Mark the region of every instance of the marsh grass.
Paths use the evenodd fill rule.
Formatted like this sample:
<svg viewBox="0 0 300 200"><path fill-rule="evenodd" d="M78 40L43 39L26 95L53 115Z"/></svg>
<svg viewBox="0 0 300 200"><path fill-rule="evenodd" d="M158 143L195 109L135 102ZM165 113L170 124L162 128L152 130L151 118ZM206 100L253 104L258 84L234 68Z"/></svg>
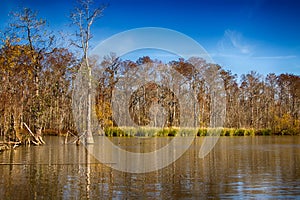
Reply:
<svg viewBox="0 0 300 200"><path fill-rule="evenodd" d="M109 137L164 137L187 136L194 136L195 134L200 137L205 136L215 135L226 136L259 136L282 135L297 135L297 133L291 132L286 131L286 132L275 133L270 129L256 129L258 130L253 129L241 128L237 129L233 128L220 128L216 129L210 128L197 128L199 129L191 128L181 128L177 127L167 128L145 127L110 127L105 129L105 135Z"/></svg>

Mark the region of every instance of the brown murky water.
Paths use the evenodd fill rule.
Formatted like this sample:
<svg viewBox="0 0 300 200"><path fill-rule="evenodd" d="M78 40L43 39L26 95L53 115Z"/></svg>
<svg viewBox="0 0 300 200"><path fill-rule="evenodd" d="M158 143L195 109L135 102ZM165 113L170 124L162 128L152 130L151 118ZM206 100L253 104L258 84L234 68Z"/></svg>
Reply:
<svg viewBox="0 0 300 200"><path fill-rule="evenodd" d="M202 138L198 138L184 155L174 163L163 169L154 172L143 174L134 174L116 171L107 166L100 163L87 153L86 149L82 146L68 145L63 145L64 138L56 137L45 137L47 145L43 146L20 147L14 150L0 153L0 199L7 199L183 199L232 198L239 199L252 198L257 199L300 198L300 136L281 136L273 137L221 137L214 149L203 159L197 158ZM123 145L130 149L140 148L138 144L143 144L144 147L151 148L153 141L157 143L158 140L143 140L135 138L128 139L114 138L115 142ZM159 143L168 142L168 138L160 138Z"/></svg>

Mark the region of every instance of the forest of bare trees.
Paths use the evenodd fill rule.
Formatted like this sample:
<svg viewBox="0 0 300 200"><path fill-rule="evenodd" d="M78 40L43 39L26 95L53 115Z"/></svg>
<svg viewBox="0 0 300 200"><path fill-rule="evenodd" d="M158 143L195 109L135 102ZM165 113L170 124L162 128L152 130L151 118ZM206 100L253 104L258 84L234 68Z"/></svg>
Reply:
<svg viewBox="0 0 300 200"><path fill-rule="evenodd" d="M75 50L59 44L61 38L49 30L46 20L40 18L36 12L27 8L13 14L11 22L6 29L1 31L0 52L0 133L8 140L20 140L27 135L21 133L26 123L34 132L41 130L45 132L62 133L68 130L76 133L72 113L72 97L73 81L80 66L84 61L88 68L92 68L92 62L88 63L88 43L90 35L83 36L84 31L80 29L81 48L83 48L83 55L78 56ZM300 76L291 74L277 74L271 73L264 75L252 71L239 77L221 66L216 65L223 81L226 94L226 117L224 127L230 128L267 129L273 133L284 134L300 134ZM112 119L111 99L113 90L119 76L125 73L129 69L135 68L146 63L156 63L164 65L161 61L153 60L146 55L134 61L120 59L116 54L106 55L101 65L105 69L99 76L96 99L96 112L102 129L118 125ZM196 59L204 69L213 65L205 62L202 58L191 58L187 60L181 59L167 64L185 76L197 94L198 112L194 119L198 120L200 127L208 127L210 118L210 92L205 80L194 70L193 64ZM131 117L140 125L147 125L149 112L148 105L154 102L162 104L169 113L163 126L171 127L179 125L176 105L166 105L171 98L171 92L164 88L150 83L144 88L151 88L165 97L161 98L155 94L143 94L143 87L132 95ZM96 13L88 18L101 14L104 8L99 10L95 10ZM137 102L145 105L141 108L136 106ZM150 99L141 98L142 95Z"/></svg>
<svg viewBox="0 0 300 200"><path fill-rule="evenodd" d="M194 119L198 120L199 128L210 127L211 103L211 93L209 85L203 76L195 70L195 65L201 66L201 70L205 71L212 66L216 67L224 85L226 96L226 115L223 127L237 129L243 129L264 130L271 134L300 134L300 76L291 74L278 74L270 73L265 76L254 71L244 74L239 77L224 69L218 65L207 63L203 59L193 57L187 60L182 60L169 62L167 66L175 69L187 78L190 83L190 89L197 91L197 116L193 118L194 113L190 113L190 120ZM150 83L137 90L132 95L129 110L134 121L140 125L148 125L149 121L149 108L152 103L158 103L167 110L164 126L169 127L178 126L179 122L179 118L178 109L176 108L177 100L172 94L167 87L157 85L153 83ZM103 127L114 126L111 116L111 94L115 83L113 80L117 81L119 76L129 68L134 68L146 63L156 63L153 67L166 64L156 60L152 60L147 56L138 59L136 62L130 61L121 61L117 58L114 59L117 63L109 62L114 65L108 65L99 85L98 98L98 103L105 106L98 108L97 112ZM173 104L167 104L167 102L173 102ZM114 66L113 68L108 66Z"/></svg>

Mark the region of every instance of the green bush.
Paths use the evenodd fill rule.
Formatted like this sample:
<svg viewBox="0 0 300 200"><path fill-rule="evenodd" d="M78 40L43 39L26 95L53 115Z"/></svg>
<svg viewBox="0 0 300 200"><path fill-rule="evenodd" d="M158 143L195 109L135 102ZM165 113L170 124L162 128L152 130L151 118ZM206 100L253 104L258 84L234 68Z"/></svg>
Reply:
<svg viewBox="0 0 300 200"><path fill-rule="evenodd" d="M235 131L234 129L230 128L223 128L221 132L221 136L233 136Z"/></svg>
<svg viewBox="0 0 300 200"><path fill-rule="evenodd" d="M234 136L244 136L245 130L243 129L236 129L234 133Z"/></svg>
<svg viewBox="0 0 300 200"><path fill-rule="evenodd" d="M136 132L137 132L136 128L132 127L121 127L122 131L123 129L125 133L125 136L135 136Z"/></svg>
<svg viewBox="0 0 300 200"><path fill-rule="evenodd" d="M283 129L285 130L281 130L281 135L293 135L293 134L291 130Z"/></svg>
<svg viewBox="0 0 300 200"><path fill-rule="evenodd" d="M263 129L262 132L264 136L268 136L271 135L272 131L269 129Z"/></svg>
<svg viewBox="0 0 300 200"><path fill-rule="evenodd" d="M158 130L159 129L152 127L154 128L150 127L140 127L135 129L136 131L136 132L134 136L145 137L151 137L155 136L155 135Z"/></svg>
<svg viewBox="0 0 300 200"><path fill-rule="evenodd" d="M107 127L109 128L105 128L105 136L110 137L117 137L124 136L128 136L126 133L119 128L117 127Z"/></svg>
<svg viewBox="0 0 300 200"><path fill-rule="evenodd" d="M229 136L229 132L228 129L224 128L223 130L222 128L221 136Z"/></svg>
<svg viewBox="0 0 300 200"><path fill-rule="evenodd" d="M200 128L199 130L198 128L197 136L206 136L207 134L207 129L205 128Z"/></svg>
<svg viewBox="0 0 300 200"><path fill-rule="evenodd" d="M195 136L195 133L197 136L199 129L193 128L182 128L178 130L177 134L179 134L181 136Z"/></svg>
<svg viewBox="0 0 300 200"><path fill-rule="evenodd" d="M247 136L254 136L255 134L255 133L254 129L245 129L244 131L244 135Z"/></svg>
<svg viewBox="0 0 300 200"><path fill-rule="evenodd" d="M157 132L157 136L165 137L168 136L176 136L178 132L178 129L172 128L164 128L162 129Z"/></svg>
<svg viewBox="0 0 300 200"><path fill-rule="evenodd" d="M269 129L259 129L255 131L255 135L260 136L268 136L272 134L272 131Z"/></svg>
<svg viewBox="0 0 300 200"><path fill-rule="evenodd" d="M173 136L173 137L177 135L177 131L174 129L169 129L168 137L169 136Z"/></svg>
<svg viewBox="0 0 300 200"><path fill-rule="evenodd" d="M157 136L163 137L168 136L168 129L164 128L160 130L159 130L157 134Z"/></svg>

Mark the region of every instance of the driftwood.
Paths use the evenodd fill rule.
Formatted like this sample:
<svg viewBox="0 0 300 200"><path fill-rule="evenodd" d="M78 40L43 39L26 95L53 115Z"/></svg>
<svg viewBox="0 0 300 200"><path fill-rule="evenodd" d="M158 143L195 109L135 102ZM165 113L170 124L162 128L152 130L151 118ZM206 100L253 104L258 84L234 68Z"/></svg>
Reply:
<svg viewBox="0 0 300 200"><path fill-rule="evenodd" d="M36 137L41 144L45 144L44 140L42 139L42 135L41 128L40 128L36 130Z"/></svg>
<svg viewBox="0 0 300 200"><path fill-rule="evenodd" d="M12 147L14 149L20 145L21 143L21 141L16 142L12 141L6 141L8 142L4 141L0 141L0 152L4 150L7 150L11 148Z"/></svg>
<svg viewBox="0 0 300 200"><path fill-rule="evenodd" d="M9 149L9 146L5 144L0 144L0 152L5 150Z"/></svg>
<svg viewBox="0 0 300 200"><path fill-rule="evenodd" d="M80 145L80 138L86 134L76 135L69 131L67 131L67 134L65 140L65 144L75 144L76 142L76 145ZM73 136L74 138L70 141L68 142L67 138L69 134Z"/></svg>
<svg viewBox="0 0 300 200"><path fill-rule="evenodd" d="M64 144L67 144L67 140L69 132L70 131L67 131L66 136L64 142Z"/></svg>
<svg viewBox="0 0 300 200"><path fill-rule="evenodd" d="M28 131L23 131L23 129L22 129L15 131L15 134L19 134L20 135L16 135L17 141L0 141L0 152L6 150L10 149L14 149L20 145L23 144L28 145L26 144L30 145L30 143L37 145L45 144L45 142L42 137L41 130L42 129L38 129L36 132L36 134L33 133L26 123L23 122L24 125Z"/></svg>
<svg viewBox="0 0 300 200"><path fill-rule="evenodd" d="M34 140L31 140L29 141L36 145L38 145L45 144L44 140L42 138L41 134L41 130L37 131L37 132L36 136L30 129L24 121L23 123L29 132L31 136L32 136Z"/></svg>
<svg viewBox="0 0 300 200"><path fill-rule="evenodd" d="M6 141L8 142L4 141L0 141L0 145L12 145L21 144L21 141L16 142L12 141Z"/></svg>

